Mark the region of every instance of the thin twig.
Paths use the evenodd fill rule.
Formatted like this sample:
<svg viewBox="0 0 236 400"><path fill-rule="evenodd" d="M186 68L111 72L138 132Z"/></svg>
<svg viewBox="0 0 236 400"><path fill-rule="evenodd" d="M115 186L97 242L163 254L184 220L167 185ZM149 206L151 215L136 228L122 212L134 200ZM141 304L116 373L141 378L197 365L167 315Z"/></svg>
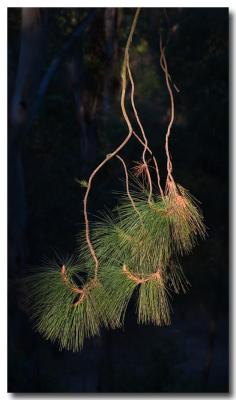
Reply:
<svg viewBox="0 0 236 400"><path fill-rule="evenodd" d="M85 228L86 240L90 251L95 263L94 279L96 280L98 274L99 262L92 244L90 237L90 232L87 208L88 197L91 189L93 179L99 170L111 159L127 144L132 135L133 130L126 111L125 104L125 100L127 81L126 76L127 62L127 58L130 45L132 41L133 34L135 29L140 10L139 7L136 11L131 27L125 50L124 59L123 63L121 76L122 80L121 105L122 112L125 120L127 124L129 130L128 134L121 144L111 153L107 155L105 159L98 165L89 177L87 189L85 194L83 204L84 202L84 212Z"/></svg>
<svg viewBox="0 0 236 400"><path fill-rule="evenodd" d="M157 179L158 185L162 199L164 199L164 195L163 190L161 186L160 177L159 169L156 158L153 155L153 161L154 163L157 176Z"/></svg>
<svg viewBox="0 0 236 400"><path fill-rule="evenodd" d="M174 115L175 110L174 105L174 99L172 90L169 81L169 76L166 58L165 55L165 49L163 48L161 35L160 38L160 54L161 52L160 63L161 67L164 72L165 76L166 83L170 98L171 108L171 117L168 126L166 134L165 144L165 148L167 159L167 182L170 181L175 185L175 183L172 174L173 167L172 165L170 153L169 148L169 139L171 131L172 126L174 121Z"/></svg>
<svg viewBox="0 0 236 400"><path fill-rule="evenodd" d="M150 148L148 147L147 146L147 151L149 152L152 157L155 167L157 178L158 185L160 193L162 198L164 198L164 194L162 189L160 179L160 175L158 165L156 158L153 154ZM134 130L133 133L133 134L140 143L141 143L143 147L145 144L139 136Z"/></svg>
<svg viewBox="0 0 236 400"><path fill-rule="evenodd" d="M140 212L138 211L136 207L133 199L130 193L129 188L129 181L128 172L126 164L124 160L121 156L117 155L116 156L121 162L123 166L125 174L126 187L126 191L132 205L137 214L140 216Z"/></svg>
<svg viewBox="0 0 236 400"><path fill-rule="evenodd" d="M129 62L129 55L128 53L127 60L127 67L130 80L131 84L131 102L132 106L136 119L141 131L144 141L144 147L142 155L142 159L144 164L146 168L146 172L148 180L149 186L149 193L148 200L149 204L151 202L152 194L152 181L149 169L145 156L147 151L148 145L148 141L143 127L138 115L134 100L134 92L135 88L131 70Z"/></svg>
<svg viewBox="0 0 236 400"><path fill-rule="evenodd" d="M136 274L131 273L126 265L123 265L123 266L122 270L124 274L126 274L129 279L133 281L137 284L141 284L151 280L157 280L161 281L161 274L159 270L159 269L154 273L144 276L146 277L141 276L143 277L136 276L138 275Z"/></svg>
<svg viewBox="0 0 236 400"><path fill-rule="evenodd" d="M71 291L75 293L80 294L82 295L83 293L83 289L78 288L77 286L69 282L67 275L67 273L65 265L64 264L61 268L61 276L64 283L69 287Z"/></svg>

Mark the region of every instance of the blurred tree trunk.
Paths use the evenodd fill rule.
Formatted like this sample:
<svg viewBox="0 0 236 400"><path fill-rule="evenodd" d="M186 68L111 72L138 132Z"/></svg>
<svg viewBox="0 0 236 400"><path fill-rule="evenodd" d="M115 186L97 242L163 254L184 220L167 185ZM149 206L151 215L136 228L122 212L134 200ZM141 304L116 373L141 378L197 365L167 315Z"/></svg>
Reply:
<svg viewBox="0 0 236 400"><path fill-rule="evenodd" d="M115 70L117 65L119 53L119 49L118 36L120 28L122 14L122 10L117 8L106 8L104 12L104 21L105 43L106 64L105 71L105 75L103 93L103 103L104 115L109 110L111 101L111 94L114 95L114 91L115 75Z"/></svg>
<svg viewBox="0 0 236 400"><path fill-rule="evenodd" d="M75 114L78 125L79 148L78 161L79 165L78 174L79 179L83 180L87 180L97 160L97 102L99 90L97 81L94 87L91 83L92 79L91 74L87 69L84 60L84 51L80 43L74 50L69 60L66 65L67 69L68 84L74 99ZM81 355L78 354L78 363L83 365L81 371L76 378L76 386L78 391L83 393L92 392L97 392L100 378L99 361L101 357L101 342L99 337L93 340L84 349Z"/></svg>
<svg viewBox="0 0 236 400"><path fill-rule="evenodd" d="M9 274L13 276L20 271L26 260L26 226L27 210L24 183L24 177L21 156L21 148L23 139L29 130L31 123L31 115L34 106L34 102L38 88L42 70L46 28L46 11L39 8L22 8L21 37L20 52L14 92L9 112L8 141L8 258Z"/></svg>
<svg viewBox="0 0 236 400"><path fill-rule="evenodd" d="M97 123L96 119L97 103L97 94L94 90L92 94L88 88L88 81L89 77L84 65L84 61L83 50L78 47L76 52L67 64L67 68L69 80L69 85L73 95L74 100L76 117L79 129L79 153L78 158L80 163L79 176L80 179L87 179L94 165L94 161L96 160L97 150Z"/></svg>

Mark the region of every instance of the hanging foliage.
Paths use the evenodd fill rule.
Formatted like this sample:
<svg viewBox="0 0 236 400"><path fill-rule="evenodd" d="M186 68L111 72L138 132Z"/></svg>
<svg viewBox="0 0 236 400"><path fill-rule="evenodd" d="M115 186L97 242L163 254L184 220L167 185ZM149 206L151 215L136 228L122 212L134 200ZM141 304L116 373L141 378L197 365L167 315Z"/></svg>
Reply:
<svg viewBox="0 0 236 400"><path fill-rule="evenodd" d="M79 251L75 261L49 266L29 276L24 282L29 300L29 311L35 327L45 338L58 343L61 348L76 351L81 349L86 338L99 334L101 326L116 328L124 323L127 307L132 297L136 300L137 321L142 324L169 325L171 309L170 302L171 296L187 290L189 284L178 261L179 256L189 253L197 243L198 237L205 238L206 231L201 211L196 201L188 191L174 181L169 145L171 130L174 120L174 101L171 78L168 70L164 46L160 39L160 61L170 98L171 115L166 134L165 149L167 160L167 176L165 190L162 189L158 163L150 147L135 104L135 85L130 64L129 51L140 10L138 9L135 14L125 49L121 75L122 82L121 93L121 110L128 129L128 134L118 147L105 158L95 169L84 186L86 190L84 198L84 213L85 229L79 238ZM101 221L91 224L88 218L88 200L95 176L112 159L119 160L125 175L125 195L118 196L120 200L115 210L105 216ZM129 172L124 160L119 153L127 144L133 136L143 147L141 158L137 157L134 167ZM134 131L126 109L126 98L127 80L131 85L131 105L140 133ZM135 182L130 190L130 179ZM151 176L154 169L155 179ZM82 275L87 277L82 279Z"/></svg>

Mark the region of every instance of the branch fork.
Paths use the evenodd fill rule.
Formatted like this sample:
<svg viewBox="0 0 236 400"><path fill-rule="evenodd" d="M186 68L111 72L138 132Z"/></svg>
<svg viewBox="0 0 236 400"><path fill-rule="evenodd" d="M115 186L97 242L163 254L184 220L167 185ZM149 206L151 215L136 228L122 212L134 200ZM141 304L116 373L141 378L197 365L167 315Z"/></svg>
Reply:
<svg viewBox="0 0 236 400"><path fill-rule="evenodd" d="M79 299L72 305L75 306L79 305L83 301L90 290L98 285L98 280L95 278L91 279L83 288L79 288L74 284L70 282L69 281L65 265L64 264L61 268L61 276L63 281L73 293L80 295Z"/></svg>
<svg viewBox="0 0 236 400"><path fill-rule="evenodd" d="M151 274L145 276L147 277L141 277L136 274L131 273L126 265L124 264L122 269L123 273L131 280L134 281L137 285L140 284L144 283L151 280L157 280L161 282L162 282L162 279L160 271L158 269L155 273Z"/></svg>

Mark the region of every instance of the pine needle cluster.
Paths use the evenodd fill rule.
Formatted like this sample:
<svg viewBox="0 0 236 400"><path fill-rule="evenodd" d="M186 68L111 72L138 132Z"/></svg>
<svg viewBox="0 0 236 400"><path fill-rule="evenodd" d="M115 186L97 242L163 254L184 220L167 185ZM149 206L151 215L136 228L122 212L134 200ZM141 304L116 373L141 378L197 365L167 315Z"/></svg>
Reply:
<svg viewBox="0 0 236 400"><path fill-rule="evenodd" d="M64 348L68 350L78 351L83 347L84 339L99 334L101 322L101 317L96 303L97 293L99 289L97 285L86 291L83 279L81 277L81 273L86 273L90 274L88 270L79 266L78 264L71 264L67 262L66 267L56 263L48 265L27 277L24 281L25 294L27 297L28 311L33 321L34 327L44 338L53 342L57 342L60 348ZM82 286L84 293L80 292Z"/></svg>
<svg viewBox="0 0 236 400"><path fill-rule="evenodd" d="M153 323L157 325L168 325L170 321L170 301L171 293L185 292L188 286L188 282L178 261L178 256L190 251L197 242L197 236L205 236L205 229L202 213L188 192L179 185L177 199L168 193L163 198L159 196L153 196L150 205L147 201L146 190L140 191L140 187L135 191L131 192L134 204L130 202L128 197L124 196L121 202L111 214L105 216L103 220L93 225L92 236L93 245L101 264L99 278L104 289L103 293L98 302L102 306L106 320L111 327L119 327L124 323L125 313L129 302L136 288L138 292L137 310L139 323ZM89 259L90 255L85 242L80 237L81 251L84 256L84 262Z"/></svg>
<svg viewBox="0 0 236 400"><path fill-rule="evenodd" d="M196 244L198 236L203 239L206 237L206 228L203 221L203 215L198 205L198 201L184 188L180 185L170 184L167 187L166 204L166 208L172 227L172 237L176 247L176 250L182 255L186 253L189 253Z"/></svg>
<svg viewBox="0 0 236 400"><path fill-rule="evenodd" d="M146 158L146 153L152 154L134 102L134 82L129 62L129 49L139 13L137 8L126 45L121 75L122 79L121 109L129 130L128 134L121 144L100 163L90 176L88 181L80 181L81 186L86 187L86 193L84 197L84 213L85 229L79 240L79 250L75 259L60 263L53 263L39 270L24 280L25 293L27 297L28 310L33 321L35 329L45 338L58 343L59 347L78 352L82 348L85 339L99 334L102 326L114 328L121 327L124 323L127 307L132 297L136 299L137 322L142 324L169 325L171 309L170 301L171 295L186 291L189 284L178 261L179 256L189 253L197 243L198 237L204 238L206 234L202 213L196 201L185 188L175 183L172 174L172 166L169 148L169 137L174 118L174 102L165 54L165 49L160 41L160 64L164 72L171 102L171 118L167 129L165 146L167 158L167 181L165 193L161 187L159 170L156 159L152 156L155 167L160 195L154 194L149 162ZM98 222L91 224L88 218L87 205L88 197L94 176L113 157L117 157L123 165L126 181L126 196L120 196L121 202L112 213L105 216ZM143 146L142 160L132 169L137 187L130 191L128 171L124 160L118 154L132 136L136 137ZM127 72L131 83L131 100L133 111L142 135L141 137L134 132L125 107ZM142 185L137 177L144 180Z"/></svg>
<svg viewBox="0 0 236 400"><path fill-rule="evenodd" d="M135 292L137 316L137 321L142 324L169 325L171 312L170 299L173 293L185 292L188 286L188 282L178 261L178 256L190 251L197 242L197 234L204 238L205 228L201 212L188 192L179 185L177 195L166 193L164 197L153 194L151 203L147 203L146 190L140 191L140 187L135 191L131 192L134 203L133 205L125 195L115 210L98 222L94 223L91 230L91 238L100 266L96 281L93 276L94 270L90 252L86 242L85 231L79 239L79 250L77 258L63 263L53 263L46 268L42 268L24 280L27 293L30 314L36 330L45 338L68 350L78 351L82 348L85 339L95 335L99 335L101 326L116 328L121 327L124 323L127 307Z"/></svg>

